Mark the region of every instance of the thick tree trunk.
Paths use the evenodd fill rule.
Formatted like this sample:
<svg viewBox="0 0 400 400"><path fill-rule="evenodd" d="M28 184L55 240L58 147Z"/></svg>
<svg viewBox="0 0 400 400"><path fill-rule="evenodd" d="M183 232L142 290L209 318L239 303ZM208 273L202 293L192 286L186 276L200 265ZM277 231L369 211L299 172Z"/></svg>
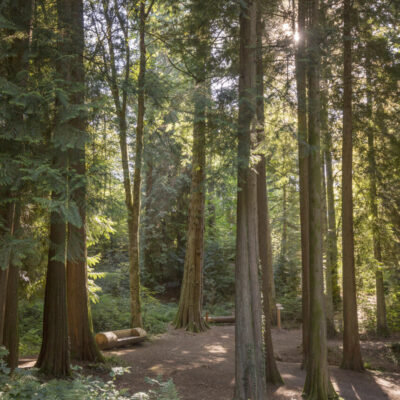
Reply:
<svg viewBox="0 0 400 400"><path fill-rule="evenodd" d="M86 189L85 184L83 181L81 186L70 197L77 202L82 224L79 228L70 224L68 226L68 240L67 251L68 255L67 264L67 302L68 314L69 334L71 349L71 356L76 359L86 361L102 361L103 357L98 349L93 336L92 323L90 313L90 305L88 297L87 278L87 261L86 238ZM70 154L70 166L73 170L75 174L79 175L81 179L85 179L85 157L84 150L74 149Z"/></svg>
<svg viewBox="0 0 400 400"><path fill-rule="evenodd" d="M259 254L262 276L262 286L264 321L264 343L265 349L264 353L265 361L266 381L275 384L282 384L283 380L279 372L274 356L273 346L271 332L271 322L275 308L275 290L272 261L272 247L271 232L268 209L268 200L266 182L266 159L265 154L261 153L257 165L257 195L258 229ZM256 96L257 138L258 143L261 144L266 141L264 126L264 90L263 67L262 40L262 33L263 27L260 1L257 1L257 15L256 28L257 42L256 65Z"/></svg>
<svg viewBox="0 0 400 400"><path fill-rule="evenodd" d="M195 332L204 331L207 327L202 316L203 288L204 235L205 223L205 195L206 187L205 176L206 158L205 154L206 148L206 132L207 100L210 94L210 88L207 79L208 62L210 54L210 48L209 44L210 34L209 22L201 19L199 12L203 13L201 1L193 1L191 14L198 19L193 26L193 33L196 38L196 46L195 50L197 61L194 67L195 85L193 96L194 110L191 183L190 192L188 228L183 278L178 311L175 320L175 328L183 328Z"/></svg>
<svg viewBox="0 0 400 400"><path fill-rule="evenodd" d="M369 125L373 117L372 105L373 97L370 89L371 87L371 77L370 66L367 64L367 83L368 87L367 96L367 114L368 126L367 130L368 138L368 156L369 182L370 211L372 218L372 228L374 255L377 265L375 273L376 287L376 330L378 335L384 337L388 337L389 333L386 314L386 305L384 291L383 273L381 269L382 259L382 252L379 228L379 215L377 197L377 187L375 149L373 128Z"/></svg>
<svg viewBox="0 0 400 400"><path fill-rule="evenodd" d="M324 400L337 397L329 377L327 356L326 321L323 287L322 242L322 202L321 189L322 191L320 148L320 111L319 78L320 54L319 44L320 40L319 23L319 0L310 0L309 5L309 35L308 50L309 54L308 75L308 93L309 97L308 112L308 142L310 151L309 160L309 227L310 271L310 310L308 346L307 373L304 388L305 398L309 400Z"/></svg>
<svg viewBox="0 0 400 400"><path fill-rule="evenodd" d="M6 4L2 8L2 14L17 30L12 29L4 33L11 39L9 52L6 58L3 57L1 64L4 76L11 84L16 85L23 90L26 85L26 73L29 63L29 37L33 6L33 0L15 0ZM13 369L18 361L18 344L17 317L18 299L17 294L18 270L9 257L12 253L8 252L0 261L0 344L4 344L9 349L8 363ZM0 235L14 235L14 224L18 225L20 208L18 192L11 193L8 187L2 186L0 193L1 198L9 201L0 210L0 223L4 223L5 231L0 230ZM10 102L6 113L9 117L8 121L3 121L13 132L24 127L24 115L21 107ZM0 143L0 148L10 156L20 155L22 150L20 142L2 139ZM11 202L11 198L16 198L15 202Z"/></svg>
<svg viewBox="0 0 400 400"><path fill-rule="evenodd" d="M139 230L140 216L141 194L141 175L142 165L143 143L144 124L145 102L145 88L146 57L145 34L146 21L145 8L145 0L140 3L139 39L140 57L138 84L138 106L135 155L135 165L133 183L133 189L132 232L133 236L132 241L132 261L130 265L131 310L131 327L142 327L140 296L140 275L139 252Z"/></svg>
<svg viewBox="0 0 400 400"><path fill-rule="evenodd" d="M206 108L206 98L205 81L196 82L194 97L193 150L192 175L189 210L189 218L187 239L183 279L178 310L175 320L175 328L184 328L193 332L198 332L206 330L206 325L202 316L203 282L204 235L205 182L205 158Z"/></svg>
<svg viewBox="0 0 400 400"><path fill-rule="evenodd" d="M309 149L308 149L307 116L306 83L306 70L307 65L305 49L306 43L306 36L305 25L307 9L307 0L298 0L298 33L299 37L297 49L295 56L296 72L297 96L298 140L299 176L300 198L301 247L302 253L302 334L303 366L307 365L308 349L308 331L310 306L309 301L309 217L308 168Z"/></svg>
<svg viewBox="0 0 400 400"><path fill-rule="evenodd" d="M343 100L343 143L342 166L342 238L343 260L343 322L344 326L343 339L343 351L342 368L362 371L363 367L360 348L358 327L354 253L353 212L352 185L352 55L351 22L351 0L344 0L344 8L343 12L344 26L343 35L344 57L344 62L343 83L344 87Z"/></svg>
<svg viewBox="0 0 400 400"><path fill-rule="evenodd" d="M66 247L67 231L64 216L57 208L51 212L50 217L49 253L46 280L43 321L42 347L36 365L46 375L58 377L65 377L70 375L70 358L68 334L66 284ZM65 132L71 128L60 116L65 112L64 105L57 101L57 111L56 126L52 137L54 155L53 162L53 168L58 170L64 186L52 190L52 202L65 202L67 187L67 148L63 145ZM71 45L71 32L72 22L70 18L70 0L57 0L58 25L60 40L58 46L60 53L69 56L68 50ZM67 85L71 77L68 63L64 60L57 63L56 68L60 78L64 81L62 85Z"/></svg>
<svg viewBox="0 0 400 400"><path fill-rule="evenodd" d="M70 149L69 154L69 166L73 173L74 181L78 180L79 184L76 189L71 189L71 197L78 209L81 220L81 226L68 225L67 264L67 303L69 334L71 349L71 356L76 359L86 361L102 361L103 357L98 349L93 336L90 314L87 284L87 260L86 237L86 176L85 147ZM68 65L70 84L77 84L82 86L70 96L70 104L84 105L84 76L83 53L84 48L83 15L83 0L66 1L63 16L71 30L71 42L68 48L71 59L64 61ZM71 130L78 138L85 134L86 125L85 116L70 121Z"/></svg>
<svg viewBox="0 0 400 400"><path fill-rule="evenodd" d="M36 365L46 375L57 377L65 377L71 375L70 366L70 358L68 338L67 313L66 288L66 270L65 266L66 246L66 225L63 216L56 211L52 211L50 217L50 245L48 259L44 305L42 344L39 356ZM60 170L64 176L67 165L67 156L65 151L57 149L55 158L54 167ZM60 201L63 197L57 192L53 191L52 198L53 201ZM67 183L65 178L65 188Z"/></svg>
<svg viewBox="0 0 400 400"><path fill-rule="evenodd" d="M236 344L235 349L235 400L266 400L266 384L263 351L261 320L261 300L259 284L258 263L259 252L258 252L257 178L250 162L250 155L252 148L256 141L256 120L255 116L256 96L256 53L256 1L248 0L241 2L240 17L240 66L239 89L238 177L237 216L236 261L235 281L236 285L235 306L235 316L236 320L235 331Z"/></svg>

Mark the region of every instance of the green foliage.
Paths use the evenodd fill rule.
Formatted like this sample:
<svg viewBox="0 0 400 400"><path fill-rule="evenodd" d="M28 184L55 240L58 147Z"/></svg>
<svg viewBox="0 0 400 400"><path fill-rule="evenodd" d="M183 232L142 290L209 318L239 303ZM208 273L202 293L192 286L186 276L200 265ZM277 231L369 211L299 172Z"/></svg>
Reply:
<svg viewBox="0 0 400 400"><path fill-rule="evenodd" d="M300 296L294 296L292 292L287 295L282 297L277 297L276 302L282 304L284 309L281 311L282 321L289 322L301 322L302 318L302 304Z"/></svg>
<svg viewBox="0 0 400 400"><path fill-rule="evenodd" d="M178 393L173 382L171 378L167 381L163 382L161 377L156 378L158 379L146 378L146 382L152 385L155 388L150 390L144 395L143 400L177 400L179 399ZM138 400L142 400L142 399L138 393L133 397Z"/></svg>
<svg viewBox="0 0 400 400"><path fill-rule="evenodd" d="M129 297L115 297L110 294L100 294L98 303L92 305L92 314L94 329L96 332L123 329L130 327L130 308ZM150 294L147 290L142 288L142 293L144 292L142 299L142 305L143 327L150 334L157 334L165 332L169 323L172 321L176 311L176 304L163 304Z"/></svg>
<svg viewBox="0 0 400 400"><path fill-rule="evenodd" d="M387 315L389 330L393 332L400 332L400 291L395 289L387 298Z"/></svg>
<svg viewBox="0 0 400 400"><path fill-rule="evenodd" d="M398 343L393 343L392 342L391 349L395 363L399 366L400 366L400 342L396 342Z"/></svg>
<svg viewBox="0 0 400 400"><path fill-rule="evenodd" d="M169 323L173 320L176 314L177 310L177 305L174 303L162 303L154 297L154 293L143 287L141 288L142 304L142 313L143 323L144 329L148 332L153 334L157 334L165 332Z"/></svg>
<svg viewBox="0 0 400 400"><path fill-rule="evenodd" d="M43 304L43 300L39 299L30 301L24 300L19 303L19 324L20 346L20 352L21 356L31 356L36 354L39 352L41 344Z"/></svg>
<svg viewBox="0 0 400 400"><path fill-rule="evenodd" d="M115 294L99 292L98 301L91 306L94 332L98 332L124 329L130 327L130 314L129 291ZM19 308L20 354L23 356L31 356L38 353L41 347L43 300L39 299L30 301L22 301ZM142 312L144 329L150 334L157 334L164 333L167 329L168 325L173 319L176 313L177 307L175 303L170 303L164 304L155 298L153 293L146 288L142 288Z"/></svg>
<svg viewBox="0 0 400 400"><path fill-rule="evenodd" d="M164 382L159 379L148 380L155 388L146 393L138 393L131 396L126 389L120 390L117 389L114 382L115 377L126 372L126 369L114 368L110 373L112 380L105 382L90 376L85 376L79 373L75 373L73 380L59 380L55 379L48 381L42 381L40 376L34 370L28 371L17 370L12 376L7 376L7 380L0 380L0 397L5 400L65 400L69 399L92 400L136 400L140 399L157 400L179 400L178 394L172 380Z"/></svg>
<svg viewBox="0 0 400 400"><path fill-rule="evenodd" d="M215 241L207 240L205 245L204 268L204 300L206 304L218 304L224 302L228 299L231 299L234 293L234 261L231 256L234 254L233 243L224 244L216 240Z"/></svg>
<svg viewBox="0 0 400 400"><path fill-rule="evenodd" d="M3 382L5 376L6 376L10 373L10 369L7 366L5 361L4 360L7 355L8 355L8 351L4 346L0 346L0 384L2 384L2 380Z"/></svg>
<svg viewBox="0 0 400 400"><path fill-rule="evenodd" d="M205 311L209 313L209 315L216 316L228 316L233 315L235 311L235 307L234 302L228 302L230 301L221 303L213 304L207 304L204 308Z"/></svg>
<svg viewBox="0 0 400 400"><path fill-rule="evenodd" d="M130 325L130 314L129 297L115 297L109 294L100 294L98 302L92 305L91 309L92 313L94 331L97 332L115 330L128 328Z"/></svg>

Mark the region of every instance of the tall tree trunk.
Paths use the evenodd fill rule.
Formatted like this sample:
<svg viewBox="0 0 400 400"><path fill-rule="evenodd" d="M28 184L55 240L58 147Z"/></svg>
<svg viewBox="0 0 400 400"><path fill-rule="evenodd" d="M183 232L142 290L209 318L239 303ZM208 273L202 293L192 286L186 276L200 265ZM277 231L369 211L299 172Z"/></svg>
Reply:
<svg viewBox="0 0 400 400"><path fill-rule="evenodd" d="M19 270L17 265L12 260L12 253L9 267L6 296L6 300L3 337L1 344L3 344L8 351L8 354L6 360L8 366L13 370L18 367L19 349L18 315L18 292ZM12 206L14 210L13 213L12 234L17 235L20 228L20 204L13 204Z"/></svg>
<svg viewBox="0 0 400 400"><path fill-rule="evenodd" d="M257 165L257 201L258 223L259 258L261 263L262 281L263 309L264 315L264 343L265 349L264 353L265 361L266 381L275 384L282 384L283 382L275 361L273 347L271 331L271 321L273 318L273 314L275 299L275 288L273 275L272 256L272 248L271 231L269 217L268 202L266 182L266 158L264 153L260 153ZM256 65L256 97L257 137L258 144L261 144L266 141L264 123L264 88L263 69L262 36L263 26L261 13L262 13L260 0L257 0L257 5L256 38L257 42Z"/></svg>
<svg viewBox="0 0 400 400"><path fill-rule="evenodd" d="M282 189L282 230L280 256L283 266L283 270L286 267L288 259L288 221L287 198L287 188L288 184L285 182Z"/></svg>
<svg viewBox="0 0 400 400"><path fill-rule="evenodd" d="M146 19L145 0L142 0L140 4L139 39L140 58L138 84L138 112L137 117L135 166L133 184L133 239L134 245L132 249L133 257L131 265L130 274L131 302L132 326L142 326L140 296L140 275L139 252L139 230L140 216L141 194L141 177L143 150L144 119L145 107L145 84L146 62L146 52L145 37Z"/></svg>
<svg viewBox="0 0 400 400"><path fill-rule="evenodd" d="M383 273L381 267L382 261L382 251L379 227L379 215L377 197L377 187L375 149L373 128L371 127L370 122L373 118L372 105L373 99L371 91L371 76L370 67L368 64L366 73L368 89L367 94L367 116L368 126L367 130L368 140L368 153L369 181L370 212L372 217L372 229L374 253L374 257L377 263L375 274L376 284L376 315L377 319L376 324L376 330L378 335L384 337L389 337L386 314L386 307L384 291Z"/></svg>
<svg viewBox="0 0 400 400"><path fill-rule="evenodd" d="M310 283L310 310L308 347L309 353L306 369L307 373L304 388L305 398L309 400L324 400L337 397L329 377L327 357L326 328L326 320L323 287L322 244L322 219L321 210L322 195L320 136L320 104L319 87L320 49L319 0L309 0L309 32L308 51L309 55L308 74L308 94L309 98L308 111L308 142L310 151L309 158L309 227Z"/></svg>
<svg viewBox="0 0 400 400"><path fill-rule="evenodd" d="M204 331L207 327L202 316L203 288L204 237L205 221L205 195L206 187L205 176L206 158L205 154L206 148L206 132L207 102L210 92L209 82L207 76L208 62L210 54L209 40L210 36L210 29L209 22L202 20L199 14L204 12L201 1L193 1L191 13L198 21L194 22L194 35L196 39L195 49L197 61L194 68L195 84L193 96L194 110L193 133L191 182L190 193L188 228L183 278L177 315L175 319L175 328L183 328L195 332Z"/></svg>
<svg viewBox="0 0 400 400"><path fill-rule="evenodd" d="M81 221L81 226L68 225L67 262L67 303L69 334L71 349L71 356L79 360L88 361L102 361L103 357L98 349L93 336L91 319L90 315L87 282L86 218L86 168L85 147L83 143L80 147L75 147L69 151L69 166L73 173L72 179L78 182L76 189L71 189L71 199L78 208ZM71 58L66 60L71 85L80 85L69 98L70 104L83 105L85 96L84 89L85 84L83 59L84 43L83 6L83 0L65 1L65 13L63 17L68 25L71 37L68 51ZM71 130L78 138L86 133L86 119L83 115L70 121Z"/></svg>
<svg viewBox="0 0 400 400"><path fill-rule="evenodd" d="M327 327L327 334L328 338L332 338L336 336L336 332L334 322L334 312L332 290L332 267L330 253L331 252L329 238L329 225L327 211L327 194L326 171L326 159L325 161L326 144L324 140L323 143L321 155L322 179L322 209L323 241L323 253L325 256L325 303ZM326 136L326 132L328 129L328 121L327 98L325 90L321 90L321 129L324 139Z"/></svg>
<svg viewBox="0 0 400 400"><path fill-rule="evenodd" d="M324 151L326 166L327 208L328 219L327 256L329 261L331 281L333 306L334 306L334 310L338 310L341 303L341 298L338 273L338 255L335 208L334 191L334 181L332 165L332 139L329 127L325 132L325 147Z"/></svg>
<svg viewBox="0 0 400 400"><path fill-rule="evenodd" d="M63 215L58 208L50 213L50 231L49 238L50 242L46 280L43 321L42 347L36 365L46 375L58 377L65 377L71 375L70 364L70 356L68 334L68 326L66 284L66 254L67 234L66 223ZM54 154L53 163L53 168L59 172L63 186L53 190L51 198L54 203L61 203L66 202L67 182L67 168L68 164L67 149L63 144L65 132L68 132L70 128L68 122L62 120L61 114L68 112L65 105L57 101L57 109L56 124L52 140ZM70 9L70 0L57 0L57 9L59 36L58 48L61 55L70 56L69 49L72 41L71 32L72 23ZM71 80L69 63L63 60L56 63L57 72L67 90L70 90L69 84Z"/></svg>
<svg viewBox="0 0 400 400"><path fill-rule="evenodd" d="M7 57L3 57L1 64L4 77L12 84L24 90L26 86L26 79L29 62L29 42L33 5L33 0L14 0L3 7L2 14L14 27L5 33L12 41ZM5 258L0 260L0 344L4 344L9 351L7 362L11 368L15 367L18 360L18 321L17 317L18 299L17 289L18 279L18 269L12 262L11 253L7 252ZM7 203L0 208L0 225L4 223L4 231L0 230L0 235L13 235L18 226L20 205L18 189L13 194L8 187L2 187L0 193L2 199L7 199ZM7 105L7 115L9 119L5 121L6 127L14 132L19 129L24 129L24 115L21 107L11 102ZM22 148L19 141L2 139L0 143L1 151L12 157L21 154ZM16 199L11 202L12 197Z"/></svg>
<svg viewBox="0 0 400 400"><path fill-rule="evenodd" d="M144 253L144 263L146 271L150 274L152 280L155 280L155 274L154 263L152 259L152 252L150 246L149 239L149 235L151 230L147 228L147 224L151 224L152 213L151 215L152 203L153 175L153 159L152 154L149 154L146 163L147 165L145 177L145 203L144 201L146 222L144 225L145 229L144 240L145 240Z"/></svg>
<svg viewBox="0 0 400 400"><path fill-rule="evenodd" d="M353 217L352 180L352 38L351 13L352 15L351 0L344 0L343 18L344 22L343 34L344 62L343 83L344 87L343 100L343 143L342 166L342 238L343 260L343 322L344 326L343 339L343 351L342 368L362 371L363 367L360 348L358 327L356 289L355 277L354 248Z"/></svg>
<svg viewBox="0 0 400 400"><path fill-rule="evenodd" d="M195 88L194 97L193 149L192 175L189 210L189 218L187 239L183 279L178 310L175 320L175 328L184 328L193 332L198 332L206 330L206 325L202 316L203 282L204 235L205 188L205 158L206 108L206 94L204 81L198 81Z"/></svg>
<svg viewBox="0 0 400 400"><path fill-rule="evenodd" d="M70 358L68 338L67 315L66 286L66 271L65 266L66 244L66 225L63 216L56 211L52 211L50 218L50 246L49 250L44 304L42 344L39 356L36 365L46 375L58 377L65 377L71 375L70 366ZM67 165L67 156L65 151L59 149L55 152L57 161L52 165L61 170L65 170ZM53 190L52 201L56 202L62 199L61 194Z"/></svg>
<svg viewBox="0 0 400 400"><path fill-rule="evenodd" d="M6 318L8 283L10 275L10 269L11 251L6 251L0 260L0 345L4 344L4 332ZM3 236L14 235L15 207L15 202L1 207L0 212L0 235ZM10 194L8 190L5 190L1 192L5 198L9 198Z"/></svg>
<svg viewBox="0 0 400 400"><path fill-rule="evenodd" d="M305 25L307 9L307 0L298 0L298 41L297 50L295 54L297 95L298 142L299 176L300 198L301 247L302 253L302 334L303 366L307 365L308 351L308 331L310 307L309 292L309 226L309 201L308 182L309 178L308 165L309 152L308 147L307 116L306 81L306 75L307 65L305 49L306 43L306 36Z"/></svg>
<svg viewBox="0 0 400 400"><path fill-rule="evenodd" d="M108 78L114 102L115 109L118 121L122 169L123 169L123 180L127 213L128 239L129 264L130 278L131 320L132 327L142 327L142 322L140 298L140 271L138 267L139 263L135 260L135 256L138 256L138 229L135 228L134 218L134 206L130 173L129 164L129 158L127 140L127 87L130 76L130 52L128 32L128 21L124 20L124 16L120 12L118 8L114 9L122 31L124 36L124 50L125 60L123 82L121 92L118 84L117 61L115 55L113 36L114 29L108 0L102 0L102 6L104 15L106 22L106 38L108 46L109 56L109 61L108 61L103 48L103 59L105 64L108 64L111 72ZM144 103L142 112L144 112ZM144 45L144 41L140 46Z"/></svg>
<svg viewBox="0 0 400 400"><path fill-rule="evenodd" d="M255 113L256 99L256 8L257 2L252 0L241 1L240 16L239 119L238 144L238 179L237 212L236 265L235 280L236 284L235 307L236 320L235 331L236 342L235 347L235 400L266 400L266 384L263 351L261 320L261 300L259 284L258 263L259 252L258 251L257 178L251 165L250 158L252 147L256 141L256 117Z"/></svg>
<svg viewBox="0 0 400 400"><path fill-rule="evenodd" d="M7 295L6 297L7 291L8 278L9 272L8 263L3 265L2 265L0 269L0 343L3 343L4 325L5 319L6 303Z"/></svg>

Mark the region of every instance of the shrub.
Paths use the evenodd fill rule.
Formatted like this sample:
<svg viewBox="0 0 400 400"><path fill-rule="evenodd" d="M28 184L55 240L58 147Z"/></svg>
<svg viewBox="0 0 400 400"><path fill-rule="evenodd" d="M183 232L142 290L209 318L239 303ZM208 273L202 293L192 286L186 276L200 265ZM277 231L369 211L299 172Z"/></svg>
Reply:
<svg viewBox="0 0 400 400"><path fill-rule="evenodd" d="M105 382L90 376L86 376L76 373L73 380L59 380L55 379L48 381L44 381L40 379L35 370L24 371L18 370L11 376L8 371L2 372L0 364L0 399L5 400L65 400L69 399L90 400L179 400L178 394L172 380L163 382L159 379L148 380L155 388L145 393L137 393L131 396L126 389L118 390L115 385L113 379ZM125 372L126 368L113 368L110 375L115 380L115 376Z"/></svg>
<svg viewBox="0 0 400 400"><path fill-rule="evenodd" d="M392 343L391 345L391 349L393 356L393 358L395 362L399 367L400 365L400 342L396 342L398 343Z"/></svg>
<svg viewBox="0 0 400 400"><path fill-rule="evenodd" d="M42 300L37 299L37 300L30 301L24 300L19 303L19 324L20 344L19 348L21 356L28 356L36 354L39 352L41 344L42 326L43 304Z"/></svg>
<svg viewBox="0 0 400 400"><path fill-rule="evenodd" d="M99 296L99 302L92 305L92 313L94 329L96 332L123 329L130 327L130 310L129 297L115 297L109 294L103 294ZM146 331L151 334L158 334L166 331L168 323L172 321L176 312L177 308L176 304L171 303L167 304L163 304L153 296L152 292L145 288L142 288L142 306L143 326Z"/></svg>

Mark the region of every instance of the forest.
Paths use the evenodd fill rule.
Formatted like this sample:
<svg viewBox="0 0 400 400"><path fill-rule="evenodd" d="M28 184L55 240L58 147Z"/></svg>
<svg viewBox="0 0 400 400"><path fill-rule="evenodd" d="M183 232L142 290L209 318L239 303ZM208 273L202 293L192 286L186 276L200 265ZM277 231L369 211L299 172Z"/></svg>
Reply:
<svg viewBox="0 0 400 400"><path fill-rule="evenodd" d="M0 399L37 400L238 400L293 399L399 400L400 392L400 2L396 0L0 0Z"/></svg>

